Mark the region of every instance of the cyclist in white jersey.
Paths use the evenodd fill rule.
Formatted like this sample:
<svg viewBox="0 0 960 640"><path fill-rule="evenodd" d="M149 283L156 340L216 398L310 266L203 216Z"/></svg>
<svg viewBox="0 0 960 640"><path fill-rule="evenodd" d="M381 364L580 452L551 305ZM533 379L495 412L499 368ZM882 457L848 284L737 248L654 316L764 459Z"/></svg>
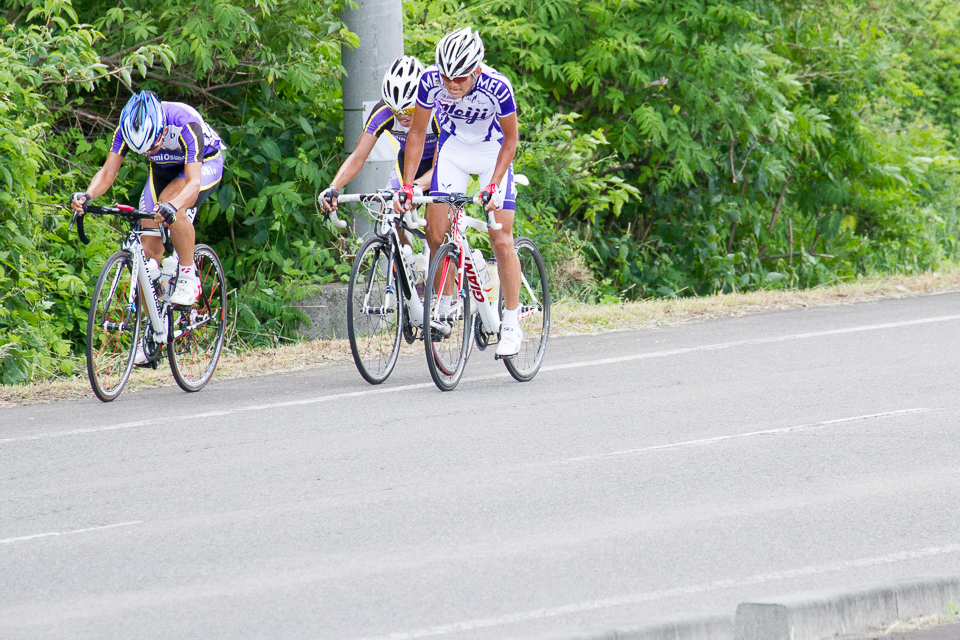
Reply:
<svg viewBox="0 0 960 640"><path fill-rule="evenodd" d="M479 34L466 27L446 35L436 46L436 64L427 68L420 79L413 121L407 139L401 195L395 206L399 210L412 208L413 184L431 114L435 113L440 129L439 147L430 192L438 196L465 192L471 175L478 175L487 210L494 210L502 229L489 231L505 303L500 339L496 352L501 358L518 354L522 339L519 318L520 265L515 251L512 231L516 196L512 165L518 142L516 107L512 85L504 75L483 64L484 47ZM449 227L449 219L446 204L428 206L426 234L432 253L438 249ZM459 305L451 290L440 292L439 301L442 314Z"/></svg>

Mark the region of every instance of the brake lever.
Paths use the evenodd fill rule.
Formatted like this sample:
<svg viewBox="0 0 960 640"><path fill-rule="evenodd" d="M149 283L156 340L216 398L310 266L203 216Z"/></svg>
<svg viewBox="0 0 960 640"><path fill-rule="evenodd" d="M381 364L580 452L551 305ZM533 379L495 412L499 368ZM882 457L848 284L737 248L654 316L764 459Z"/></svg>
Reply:
<svg viewBox="0 0 960 640"><path fill-rule="evenodd" d="M78 237L84 245L90 245L90 240L86 235L84 229L84 216L74 212L71 222L68 228L68 234L73 228L75 222L77 226Z"/></svg>

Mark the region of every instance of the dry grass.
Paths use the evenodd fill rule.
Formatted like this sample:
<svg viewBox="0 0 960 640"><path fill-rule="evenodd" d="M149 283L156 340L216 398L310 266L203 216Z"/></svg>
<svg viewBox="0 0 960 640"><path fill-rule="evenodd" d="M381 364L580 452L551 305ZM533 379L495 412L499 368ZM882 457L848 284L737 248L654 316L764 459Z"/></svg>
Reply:
<svg viewBox="0 0 960 640"><path fill-rule="evenodd" d="M577 335L674 325L716 318L810 306L828 306L960 291L960 269L919 275L863 279L854 283L801 291L767 291L666 300L653 300L615 305L590 305L565 301L553 305L551 333L555 335ZM281 347L223 354L216 373L217 379L238 378L308 369L352 360L347 340L300 342ZM0 386L0 408L45 403L93 396L85 375L66 379L20 386ZM175 384L164 362L158 370L140 369L135 371L123 393Z"/></svg>

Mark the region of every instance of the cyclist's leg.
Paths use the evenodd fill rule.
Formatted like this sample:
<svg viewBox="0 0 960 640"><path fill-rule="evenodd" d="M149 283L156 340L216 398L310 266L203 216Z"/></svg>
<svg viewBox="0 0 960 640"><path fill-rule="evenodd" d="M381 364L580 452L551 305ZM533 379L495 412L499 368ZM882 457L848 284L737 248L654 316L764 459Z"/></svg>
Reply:
<svg viewBox="0 0 960 640"><path fill-rule="evenodd" d="M139 209L146 211L154 211L159 200L157 195L176 177L176 173L158 167L150 163L147 181L141 194ZM159 231L148 231L141 238L146 257L156 260L158 264L162 261L164 250L163 245L160 239ZM152 220L142 220L141 225L144 229L156 230L159 224Z"/></svg>
<svg viewBox="0 0 960 640"><path fill-rule="evenodd" d="M445 196L454 193L465 193L470 174L460 166L458 160L462 157L459 146L452 138L441 139L437 160L432 179L430 193L435 196ZM436 255L450 226L449 206L443 203L428 205L426 213L426 223L425 233L432 256ZM454 279L448 276L442 295L450 295L454 294Z"/></svg>
<svg viewBox="0 0 960 640"><path fill-rule="evenodd" d="M181 265L188 265L192 264L196 239L193 222L198 209L217 189L223 174L224 162L223 152L219 151L211 157L205 158L201 166L201 181L198 195L192 204L185 205L178 212L177 220L170 227L171 242L180 257ZM167 187L161 195L161 202L165 198L173 198L186 187L186 176L182 173Z"/></svg>
<svg viewBox="0 0 960 640"><path fill-rule="evenodd" d="M515 250L512 229L515 216L515 208L516 192L513 176L512 164L500 186L505 192L503 207L495 212L496 221L503 226L498 230L489 230L493 252L497 259L498 274L500 279L506 310L517 310L519 303L520 273L520 264ZM480 175L480 184L485 185L492 178L493 168Z"/></svg>
<svg viewBox="0 0 960 640"><path fill-rule="evenodd" d="M168 201L180 193L186 184L182 166L165 167L151 164L149 177L141 195L140 208L146 211L155 211L157 203ZM192 222L196 209L196 203L182 211L178 211L177 220L168 229L171 241L178 255L192 257L195 240L195 234ZM143 228L157 231L149 231L142 236L144 251L148 258L154 258L158 263L162 260L164 251L156 220L145 220L141 222Z"/></svg>

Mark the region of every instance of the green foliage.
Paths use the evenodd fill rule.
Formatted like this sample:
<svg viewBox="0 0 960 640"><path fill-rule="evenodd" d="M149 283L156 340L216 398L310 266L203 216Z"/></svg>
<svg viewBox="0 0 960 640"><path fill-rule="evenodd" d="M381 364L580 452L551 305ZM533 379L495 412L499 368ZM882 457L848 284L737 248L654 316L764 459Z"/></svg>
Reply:
<svg viewBox="0 0 960 640"><path fill-rule="evenodd" d="M518 91L523 150L517 167L538 177L532 200L552 213L551 221L589 243L586 255L597 271L598 294L611 298L698 294L754 288L809 286L870 272L916 272L957 260L957 164L955 148L960 108L954 66L960 55L959 9L944 0L819 1L643 0L601 2L507 0L471 4L407 1L408 47L430 60L437 34L464 23L474 24L486 39L488 63L509 75ZM586 161L555 142L557 113L571 126L568 139L596 140Z"/></svg>
<svg viewBox="0 0 960 640"><path fill-rule="evenodd" d="M957 262L960 195L956 146L960 128L960 6L943 0L596 0L481 0L404 0L406 50L430 64L437 41L448 31L469 23L481 30L489 63L512 79L518 99L521 142L515 166L532 180L519 194L516 232L539 240L560 294L598 301L815 285L874 272L917 272ZM67 236L63 203L70 192L83 189L103 162L120 110L132 90L149 89L196 106L228 145L224 179L197 222L199 240L213 245L222 258L232 290L236 339L248 344L271 344L290 336L303 317L290 306L306 285L346 280L350 245L323 225L314 200L338 167L342 155L340 47L358 43L337 17L347 0L197 0L122 0L109 6L89 0L7 0L0 9L0 253L0 381L9 384L71 371L79 363L89 290L103 259L116 247L118 232L102 221L87 221L93 244L86 248ZM136 203L145 178L145 162L130 157L104 200Z"/></svg>

